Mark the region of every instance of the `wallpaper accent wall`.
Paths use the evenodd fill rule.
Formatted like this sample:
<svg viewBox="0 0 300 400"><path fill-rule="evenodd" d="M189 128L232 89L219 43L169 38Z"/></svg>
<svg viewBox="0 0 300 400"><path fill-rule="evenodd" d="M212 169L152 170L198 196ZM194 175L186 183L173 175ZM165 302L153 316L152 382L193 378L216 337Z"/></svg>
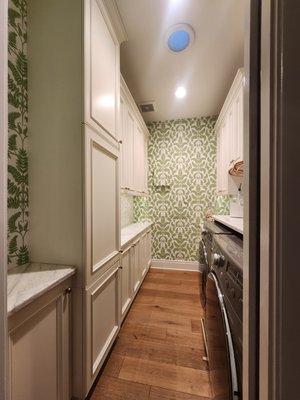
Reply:
<svg viewBox="0 0 300 400"><path fill-rule="evenodd" d="M28 244L28 160L27 140L28 138L28 109L27 86L27 5L26 0L9 0L8 19L8 261L9 267L25 264L29 261Z"/></svg>
<svg viewBox="0 0 300 400"><path fill-rule="evenodd" d="M160 259L194 261L198 260L199 242L205 213L209 210L215 213L227 214L229 210L229 196L220 197L216 195L216 138L214 128L217 117L204 117L200 118L183 119L160 122L155 122L148 124L150 134L148 152L149 174L149 194L147 198L135 197L134 202L134 217L136 222L148 217L153 223L152 235L153 239L152 249L153 258Z"/></svg>
<svg viewBox="0 0 300 400"><path fill-rule="evenodd" d="M121 228L122 228L131 224L134 222L134 203L133 196L128 195L124 194L121 194Z"/></svg>

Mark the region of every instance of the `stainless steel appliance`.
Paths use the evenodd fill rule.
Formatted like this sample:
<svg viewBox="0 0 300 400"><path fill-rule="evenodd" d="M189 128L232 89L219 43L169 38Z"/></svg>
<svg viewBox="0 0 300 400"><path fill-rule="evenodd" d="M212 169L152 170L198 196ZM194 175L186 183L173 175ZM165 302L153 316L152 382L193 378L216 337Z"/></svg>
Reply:
<svg viewBox="0 0 300 400"><path fill-rule="evenodd" d="M242 284L243 246L242 239L227 229L212 222L205 224L202 236L202 248L206 265L201 281L201 301L205 311L205 317L202 325L204 330L210 374L214 397L219 400L242 400L242 394Z"/></svg>

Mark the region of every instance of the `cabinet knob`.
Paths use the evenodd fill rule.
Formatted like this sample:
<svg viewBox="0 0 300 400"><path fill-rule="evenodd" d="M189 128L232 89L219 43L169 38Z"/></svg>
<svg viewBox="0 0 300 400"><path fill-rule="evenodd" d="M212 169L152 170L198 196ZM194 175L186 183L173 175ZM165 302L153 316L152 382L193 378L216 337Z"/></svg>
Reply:
<svg viewBox="0 0 300 400"><path fill-rule="evenodd" d="M122 144L122 140L119 140L119 144Z"/></svg>
<svg viewBox="0 0 300 400"><path fill-rule="evenodd" d="M72 288L70 287L68 288L66 288L64 292L64 294L70 294L72 292Z"/></svg>

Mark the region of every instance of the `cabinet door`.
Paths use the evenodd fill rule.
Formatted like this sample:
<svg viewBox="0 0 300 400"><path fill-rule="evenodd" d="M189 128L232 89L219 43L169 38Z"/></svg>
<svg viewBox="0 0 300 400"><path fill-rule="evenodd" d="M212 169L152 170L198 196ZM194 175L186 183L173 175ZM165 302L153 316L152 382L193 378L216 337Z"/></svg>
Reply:
<svg viewBox="0 0 300 400"><path fill-rule="evenodd" d="M121 188L128 190L133 190L133 163L134 141L134 129L135 123L133 115L130 109L124 100L121 97L121 105L123 109L122 114L122 177Z"/></svg>
<svg viewBox="0 0 300 400"><path fill-rule="evenodd" d="M120 83L119 70L119 44L107 11L102 0L88 0L84 2L85 8L85 37L84 41L85 57L85 122L97 129L102 128L107 135L114 139L117 139L119 105Z"/></svg>
<svg viewBox="0 0 300 400"><path fill-rule="evenodd" d="M68 293L61 295L48 303L37 312L32 313L30 316L26 315L26 309L20 311L20 316L15 316L19 322L18 326L10 332L9 337L10 369L10 400L47 400L70 400L70 336L70 301ZM25 314L24 321L20 322Z"/></svg>
<svg viewBox="0 0 300 400"><path fill-rule="evenodd" d="M219 195L224 195L228 193L228 180L229 158L229 137L228 133L229 133L228 119L225 118L220 127L217 133L217 191Z"/></svg>
<svg viewBox="0 0 300 400"><path fill-rule="evenodd" d="M144 184L144 150L143 133L138 123L136 121L135 125L134 144L134 190L141 193L143 192Z"/></svg>
<svg viewBox="0 0 300 400"><path fill-rule="evenodd" d="M120 323L119 307L120 305L120 292L119 271L120 263L116 262L100 279L98 279L86 293L86 352L87 366L86 370L87 376L86 394L88 392L102 365L115 339L119 329Z"/></svg>
<svg viewBox="0 0 300 400"><path fill-rule="evenodd" d="M148 268L150 267L152 257L152 253L151 246L152 246L151 231L150 231L148 232L147 233L147 249L146 260Z"/></svg>
<svg viewBox="0 0 300 400"><path fill-rule="evenodd" d="M140 260L140 243L138 240L132 247L132 260L133 280L133 292L136 293L139 287L141 279Z"/></svg>
<svg viewBox="0 0 300 400"><path fill-rule="evenodd" d="M148 251L147 234L145 234L141 237L140 242L140 275L142 280L148 269L148 261L147 259L148 255Z"/></svg>
<svg viewBox="0 0 300 400"><path fill-rule="evenodd" d="M119 152L93 131L87 127L85 131L86 140L85 143L85 186L86 196L85 200L86 218L86 283L88 284L102 274L105 269L104 266L119 253L120 234L119 231L119 184L118 175L119 171L118 160Z"/></svg>
<svg viewBox="0 0 300 400"><path fill-rule="evenodd" d="M243 146L244 124L244 110L243 103L244 89L243 91L244 86L243 79L241 83L241 84L235 104L236 108L236 124L237 128L236 129L236 160L238 161L243 160Z"/></svg>
<svg viewBox="0 0 300 400"><path fill-rule="evenodd" d="M143 149L144 157L143 174L144 174L143 179L143 191L144 193L148 193L148 138L146 134L143 134Z"/></svg>
<svg viewBox="0 0 300 400"><path fill-rule="evenodd" d="M132 276L131 270L132 260L131 253L131 249L129 248L122 254L121 261L121 313L122 319L123 319L130 305L132 298L132 291L131 274Z"/></svg>

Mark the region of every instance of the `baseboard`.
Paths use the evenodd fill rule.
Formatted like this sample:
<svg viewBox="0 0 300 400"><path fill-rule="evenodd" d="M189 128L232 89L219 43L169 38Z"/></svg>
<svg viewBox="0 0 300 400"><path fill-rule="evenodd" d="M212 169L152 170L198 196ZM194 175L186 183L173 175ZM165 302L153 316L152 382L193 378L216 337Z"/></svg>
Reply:
<svg viewBox="0 0 300 400"><path fill-rule="evenodd" d="M203 265L196 261L192 261L172 260L156 259L152 259L151 262L151 268L156 269L165 269L183 271L195 271L200 272L204 269Z"/></svg>

